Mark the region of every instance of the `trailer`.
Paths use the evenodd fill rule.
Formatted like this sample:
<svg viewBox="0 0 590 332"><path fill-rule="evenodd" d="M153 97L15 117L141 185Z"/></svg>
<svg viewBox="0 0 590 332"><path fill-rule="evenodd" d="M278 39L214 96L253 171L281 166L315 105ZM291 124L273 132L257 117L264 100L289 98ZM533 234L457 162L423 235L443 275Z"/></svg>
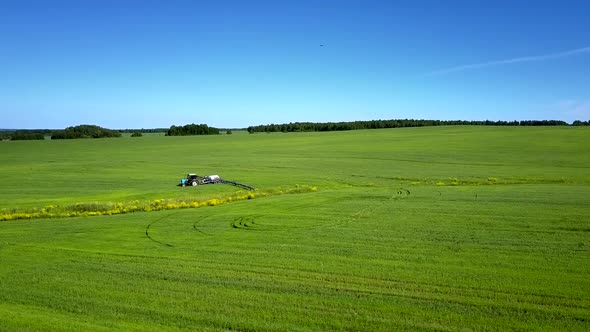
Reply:
<svg viewBox="0 0 590 332"><path fill-rule="evenodd" d="M202 184L214 184L221 183L221 179L219 175L211 175L203 177L202 182Z"/></svg>

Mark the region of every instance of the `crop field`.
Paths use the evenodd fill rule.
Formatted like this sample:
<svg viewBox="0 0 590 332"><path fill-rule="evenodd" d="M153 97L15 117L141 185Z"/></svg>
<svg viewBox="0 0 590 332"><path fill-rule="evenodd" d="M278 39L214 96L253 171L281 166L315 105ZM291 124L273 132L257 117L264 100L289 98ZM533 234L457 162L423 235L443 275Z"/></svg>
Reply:
<svg viewBox="0 0 590 332"><path fill-rule="evenodd" d="M276 331L509 330L537 330L590 331L590 129L582 127L503 127L451 126L341 132L167 137L156 135L110 139L0 142L0 331L27 330L105 331L120 330ZM179 179L187 173L212 174L257 187L251 192L226 184L178 188Z"/></svg>

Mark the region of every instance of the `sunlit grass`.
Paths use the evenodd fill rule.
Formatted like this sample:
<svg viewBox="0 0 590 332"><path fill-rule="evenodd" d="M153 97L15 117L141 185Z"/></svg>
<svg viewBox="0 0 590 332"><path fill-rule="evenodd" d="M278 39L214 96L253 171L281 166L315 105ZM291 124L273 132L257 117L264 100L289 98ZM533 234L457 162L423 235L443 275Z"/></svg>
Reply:
<svg viewBox="0 0 590 332"><path fill-rule="evenodd" d="M302 186L297 186L290 188L269 189L262 191L251 192L253 191L243 192L239 191L231 195L227 195L218 197L196 200L184 200L180 198L170 199L158 199L151 201L142 201L136 200L129 202L101 202L79 203L62 206L52 204L41 208L25 209L21 210L17 209L6 209L0 210L0 221L27 219L50 218L79 217L111 215L124 214L136 212L147 212L191 208L196 208L206 206L214 206L244 200L248 200L256 198L287 194L293 194L317 191L317 187L304 185Z"/></svg>
<svg viewBox="0 0 590 332"><path fill-rule="evenodd" d="M0 330L137 331L155 330L226 331L332 331L459 330L472 331L529 330L588 331L590 319L590 152L585 143L590 140L589 128L530 128L445 127L346 132L182 137L149 136L111 140L0 142L0 265ZM177 186L179 179L187 173L214 174L258 188L254 192L227 185Z"/></svg>

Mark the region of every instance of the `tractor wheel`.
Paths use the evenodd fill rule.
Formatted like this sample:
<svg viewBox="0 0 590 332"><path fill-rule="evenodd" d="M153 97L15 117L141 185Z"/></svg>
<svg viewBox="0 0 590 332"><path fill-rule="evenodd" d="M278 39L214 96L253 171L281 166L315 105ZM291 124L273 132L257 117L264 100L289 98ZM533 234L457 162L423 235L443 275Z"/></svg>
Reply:
<svg viewBox="0 0 590 332"><path fill-rule="evenodd" d="M198 185L197 181L193 181L192 184L192 186L197 186Z"/></svg>

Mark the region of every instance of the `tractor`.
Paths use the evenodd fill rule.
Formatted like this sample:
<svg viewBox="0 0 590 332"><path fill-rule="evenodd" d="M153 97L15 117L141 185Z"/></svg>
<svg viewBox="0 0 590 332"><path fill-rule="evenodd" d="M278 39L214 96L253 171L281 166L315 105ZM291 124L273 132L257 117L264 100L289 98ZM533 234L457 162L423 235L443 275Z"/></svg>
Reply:
<svg viewBox="0 0 590 332"><path fill-rule="evenodd" d="M197 186L199 183L201 178L199 175L191 173L187 174L186 178L181 179L179 185L183 187L188 185Z"/></svg>
<svg viewBox="0 0 590 332"><path fill-rule="evenodd" d="M181 179L179 185L180 186L184 187L189 185L194 186L196 186L202 184L214 184L221 183L222 181L219 175L201 176L198 175L193 173L188 173L190 174L187 174L186 178Z"/></svg>

